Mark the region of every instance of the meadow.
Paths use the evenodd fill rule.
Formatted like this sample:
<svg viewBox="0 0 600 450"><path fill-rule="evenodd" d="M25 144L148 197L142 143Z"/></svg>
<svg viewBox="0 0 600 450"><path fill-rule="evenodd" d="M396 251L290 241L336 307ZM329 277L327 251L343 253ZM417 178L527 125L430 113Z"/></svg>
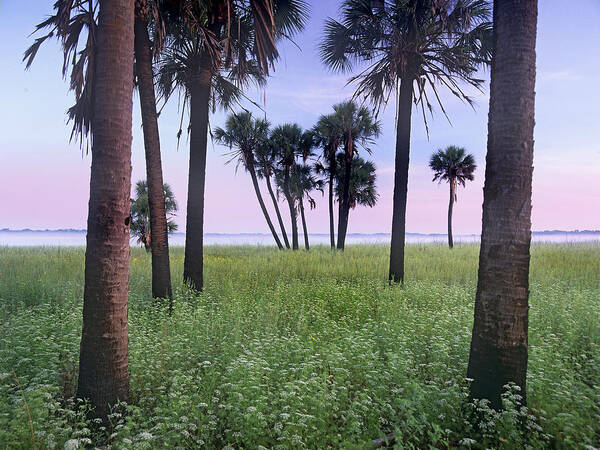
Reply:
<svg viewBox="0 0 600 450"><path fill-rule="evenodd" d="M211 246L206 248L205 267L206 290L198 296L182 287L183 248L171 249L175 299L172 316L164 301L150 299L151 256L140 249L132 249L129 314L131 396L129 404L114 408L108 428L85 421L85 405L74 405L82 312L84 253L82 248L0 248L0 448L82 448L93 445L115 448L370 448L374 440L394 432L397 448L545 448L600 448L600 242L583 244L536 244L532 246L527 409L520 405L521 394L514 388L507 388L504 411L494 412L483 402L469 402L466 375L475 296L478 245L460 245L451 251L443 245L407 245L406 287L387 285L388 246L351 245L343 254L319 246L308 252L280 252L271 247Z"/></svg>

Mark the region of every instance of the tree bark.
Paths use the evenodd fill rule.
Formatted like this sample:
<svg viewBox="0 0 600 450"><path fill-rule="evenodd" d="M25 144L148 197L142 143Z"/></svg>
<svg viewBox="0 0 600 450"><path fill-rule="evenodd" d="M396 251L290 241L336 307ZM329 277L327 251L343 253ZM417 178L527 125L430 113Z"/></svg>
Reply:
<svg viewBox="0 0 600 450"><path fill-rule="evenodd" d="M130 248L129 243L131 168L133 70L134 35L134 0L104 0L100 5L98 20L97 51L95 75L94 111L90 194L87 227L82 338L81 339L77 397L89 400L93 408L92 415L106 421L109 410L118 400L129 401L128 346L128 301Z"/></svg>
<svg viewBox="0 0 600 450"><path fill-rule="evenodd" d="M305 216L304 208L302 198L299 199L299 204L303 229L305 248L307 251L310 250L309 240L306 221Z"/></svg>
<svg viewBox="0 0 600 450"><path fill-rule="evenodd" d="M408 182L411 122L413 89L413 79L408 77L401 80L399 97L397 125L395 167L394 183L393 206L392 228L390 258L389 281L404 283L404 260L406 213Z"/></svg>
<svg viewBox="0 0 600 450"><path fill-rule="evenodd" d="M212 73L208 70L202 70L191 83L189 88L190 94L190 121L191 125L190 148L190 159L188 185L188 192L184 265L184 282L197 291L202 291L203 287L203 231L205 182L210 94Z"/></svg>
<svg viewBox="0 0 600 450"><path fill-rule="evenodd" d="M296 211L294 205L294 201L291 195L289 186L290 176L289 172L290 168L286 167L284 170L284 194L289 207L290 217L291 221L292 237L292 250L298 250L298 235L297 224Z"/></svg>
<svg viewBox="0 0 600 450"><path fill-rule="evenodd" d="M274 206L284 242L287 249L289 249L290 245L282 218L277 201L272 188L270 180L270 176L267 174L265 177L268 190Z"/></svg>
<svg viewBox="0 0 600 450"><path fill-rule="evenodd" d="M332 250L334 250L336 246L335 243L334 220L334 195L333 191L334 179L334 173L330 169L329 178L329 185L328 189L329 203L329 221L330 241L330 245Z"/></svg>
<svg viewBox="0 0 600 450"><path fill-rule="evenodd" d="M448 211L448 244L450 249L454 248L453 247L452 219L453 207L455 196L455 180L450 180L449 187L450 185L450 195Z"/></svg>
<svg viewBox="0 0 600 450"><path fill-rule="evenodd" d="M136 68L144 137L150 223L150 237L152 256L152 296L156 298L169 298L172 305L172 297L167 224L160 148L160 144L152 62L151 46L146 22L136 16L135 21L135 50Z"/></svg>
<svg viewBox="0 0 600 450"><path fill-rule="evenodd" d="M472 339L468 369L468 377L473 379L471 386L471 397L489 399L493 408L500 408L503 386L511 381L521 388L521 394L526 400L526 381L528 350L528 307L531 228L531 185L532 179L536 57L535 53L537 14L537 0L495 0L494 5L494 50L491 72L490 104L480 257Z"/></svg>
<svg viewBox="0 0 600 450"><path fill-rule="evenodd" d="M249 160L247 166L250 173L254 189L262 211L269 228L273 236L277 246L279 250L283 250L283 247L267 211L264 201L261 194L255 169L254 164L251 160Z"/></svg>
<svg viewBox="0 0 600 450"><path fill-rule="evenodd" d="M344 250L347 230L350 205L350 182L352 170L352 156L349 149L346 147L345 154L345 160L342 196L339 207L338 234L337 249Z"/></svg>

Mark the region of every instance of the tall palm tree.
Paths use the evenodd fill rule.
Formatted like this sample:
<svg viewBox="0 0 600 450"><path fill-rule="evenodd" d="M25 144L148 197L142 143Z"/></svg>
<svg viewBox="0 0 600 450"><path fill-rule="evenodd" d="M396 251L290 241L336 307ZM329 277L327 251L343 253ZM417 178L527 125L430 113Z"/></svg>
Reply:
<svg viewBox="0 0 600 450"><path fill-rule="evenodd" d="M235 148L232 159L237 159L239 164L242 164L246 171L250 174L255 192L265 219L279 249L284 249L270 218L260 191L256 169L255 154L257 148L262 145L268 139L269 127L269 123L265 120L257 119L253 119L250 112L231 113L226 120L225 129L218 127L213 131L213 137L216 142L227 146L231 149Z"/></svg>
<svg viewBox="0 0 600 450"><path fill-rule="evenodd" d="M380 133L380 124L373 117L370 111L364 106L359 106L351 100L333 106L334 112L334 122L338 130L343 148L344 164L339 169L343 175L341 179L342 184L341 199L339 204L338 233L337 249L344 250L350 206L350 182L353 159L358 152L358 147L362 146L369 154L371 151L369 146Z"/></svg>
<svg viewBox="0 0 600 450"><path fill-rule="evenodd" d="M458 182L464 187L467 180L472 181L474 178L473 174L476 168L474 157L472 154L467 154L464 148L454 146L450 146L443 150L439 150L431 156L429 164L430 168L434 171L434 176L433 181L448 181L450 192L448 212L448 240L449 248L453 248L452 219L453 207L454 203L457 199L456 190Z"/></svg>
<svg viewBox="0 0 600 450"><path fill-rule="evenodd" d="M365 0L344 0L342 8L342 21L330 19L325 24L325 36L321 45L321 57L325 64L332 69L345 72L351 71L357 62L362 70L348 81L358 84L355 95L371 102L378 110L394 93L397 106L395 175L389 279L393 282L404 281L404 260L405 224L409 160L411 117L413 100L420 107L425 120L426 110L433 111L429 97L433 96L445 114L438 92L440 86L446 87L456 96L470 103L471 99L461 87L461 82L480 88L482 80L475 78L478 67L489 60L491 44L488 0L395 0L380 2Z"/></svg>
<svg viewBox="0 0 600 450"><path fill-rule="evenodd" d="M154 83L153 56L159 55L164 37L165 29L158 0L136 0L134 34L135 72L139 94L144 140L146 167L152 259L152 296L158 298L172 298L168 237L169 229L163 180L157 110ZM149 29L152 29L153 39L151 42Z"/></svg>
<svg viewBox="0 0 600 450"><path fill-rule="evenodd" d="M243 89L252 81L262 85L269 64L277 58L276 43L278 38L291 36L302 29L307 18L307 6L302 0L252 0L236 2L223 0L204 2L187 0L183 2L184 15L171 13L168 30L170 35L161 59L158 80L160 90L164 98L169 98L175 90L182 90L184 106L189 106L190 153L184 273L184 281L199 292L203 286L203 242L204 198L209 111L219 105L226 107L243 97Z"/></svg>
<svg viewBox="0 0 600 450"><path fill-rule="evenodd" d="M298 250L298 237L297 218L295 204L295 199L292 193L290 182L292 172L295 168L297 164L297 158L306 156L309 152L312 145L312 134L307 131L303 131L299 125L288 123L276 127L271 131L270 138L270 142L277 155L277 163L276 180L287 201L290 215L292 235L292 250Z"/></svg>
<svg viewBox="0 0 600 450"><path fill-rule="evenodd" d="M316 203L310 194L312 191L316 190L323 191L323 183L313 175L313 170L312 166L305 164L297 164L293 169L290 184L290 188L293 196L296 200L300 213L303 230L305 248L308 252L310 248L304 205L304 199L306 198L311 209L316 208Z"/></svg>
<svg viewBox="0 0 600 450"><path fill-rule="evenodd" d="M349 204L351 209L355 209L357 205L372 207L376 205L379 196L376 190L376 169L374 163L355 155L352 162L349 189ZM339 202L341 202L344 188L344 179L339 175L336 180L336 193ZM341 174L341 169L345 164L345 160L344 155L338 154L337 162L338 168L338 175Z"/></svg>
<svg viewBox="0 0 600 450"><path fill-rule="evenodd" d="M264 178L273 204L286 248L289 249L290 245L283 220L281 214L276 196L271 183L271 177L275 175L277 155L268 139L259 144L255 151L257 171L258 178Z"/></svg>
<svg viewBox="0 0 600 450"><path fill-rule="evenodd" d="M83 323L80 350L77 398L89 399L93 415L106 420L111 406L129 399L128 340L129 241L131 164L131 135L134 43L134 0L105 0L100 3L58 0L54 5L55 13L36 27L36 31L46 28L51 28L49 33L37 39L25 53L26 67L30 67L42 43L52 36L60 40L64 56L63 75L69 74L70 88L75 94L75 103L68 111L69 120L73 122L72 137L80 138L81 146L91 144L92 161L90 179L90 195L87 226L84 285ZM79 49L80 36L87 36L83 49ZM85 140L89 133L93 136L92 140Z"/></svg>
<svg viewBox="0 0 600 450"><path fill-rule="evenodd" d="M127 402L129 385L128 358L128 338L129 242L132 118L134 32L134 0L106 0L99 5L94 83L92 156L86 250L82 340L81 339L77 397L89 399L96 415L105 419L110 409L118 400Z"/></svg>
<svg viewBox="0 0 600 450"><path fill-rule="evenodd" d="M531 237L531 192L534 142L533 138L535 103L537 0L494 0L494 53L492 61L489 117L481 244L473 330L467 376L473 379L471 386L471 397L489 399L494 408L502 407L500 398L504 384L512 381L521 388L521 394L526 400L526 381L528 350L528 309L530 245Z"/></svg>
<svg viewBox="0 0 600 450"><path fill-rule="evenodd" d="M152 248L155 244L152 239L151 223L149 201L149 191L147 181L138 181L135 186L135 198L131 199L131 219L130 228L131 236L138 236L138 242L143 244L147 252L151 252ZM165 199L165 209L167 216L167 230L169 234L175 232L178 228L176 223L172 219L178 208L173 192L169 185L166 182L163 186L163 195Z"/></svg>
<svg viewBox="0 0 600 450"><path fill-rule="evenodd" d="M329 231L331 249L335 249L334 201L334 182L336 174L336 157L342 138L336 123L336 118L334 114L321 115L316 124L312 130L315 146L322 148L322 154L323 162L319 162L314 166L317 173L326 175L328 186Z"/></svg>

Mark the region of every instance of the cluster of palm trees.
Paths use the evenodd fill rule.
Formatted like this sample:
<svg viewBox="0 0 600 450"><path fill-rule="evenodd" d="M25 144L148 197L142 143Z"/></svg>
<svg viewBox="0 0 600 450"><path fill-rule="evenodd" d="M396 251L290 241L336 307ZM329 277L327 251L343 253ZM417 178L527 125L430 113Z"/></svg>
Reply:
<svg viewBox="0 0 600 450"><path fill-rule="evenodd" d="M68 77L76 102L67 113L73 124L72 135L92 152L84 298L84 317L77 396L91 400L99 417L106 417L110 404L128 399L127 322L131 170L131 120L134 82L139 91L145 145L152 258L152 292L155 297L172 299L168 244L168 232L162 174L158 122L157 100L165 102L178 92L189 115L190 155L184 271L184 281L199 292L203 286L203 239L204 193L209 112L218 106L229 107L244 98L243 90L252 82L261 86L278 56L276 43L283 38L290 38L304 27L308 14L308 5L302 0L56 0L54 13L36 27L36 31L48 29L25 53L26 66L30 67L42 43L51 38L59 39L64 54L63 75Z"/></svg>
<svg viewBox="0 0 600 450"><path fill-rule="evenodd" d="M268 226L279 249L290 248L288 236L271 182L274 178L277 194L282 194L289 208L291 231L291 248L296 251L299 246L297 216L300 215L303 231L305 250L310 249L305 212L305 200L312 209L317 204L311 195L314 190L323 192L327 184L329 199L330 235L331 247L335 250L334 211L334 196L337 200L339 207L337 248L344 249L349 211L359 205L374 206L377 201L375 165L359 156L359 148L370 154L370 145L380 132L380 125L366 107L360 107L353 101L346 101L333 106L334 112L320 117L313 129L304 130L296 123L281 124L271 129L270 124L266 119L255 119L250 112L232 113L227 119L224 128L219 127L214 130L213 137L215 141L231 148L231 161L236 160L250 174L258 201ZM264 179L276 213L283 244L270 217L259 187L259 179Z"/></svg>
<svg viewBox="0 0 600 450"><path fill-rule="evenodd" d="M77 396L89 399L98 417L106 418L110 405L127 400L129 383L127 321L131 169L131 121L134 78L140 95L147 167L154 297L171 297L166 217L158 131L157 97L166 102L177 92L189 115L190 151L184 278L192 289L203 290L203 242L204 196L209 113L218 106L229 107L244 100L244 89L251 83L263 86L277 56L277 42L302 30L309 14L304 0L56 0L54 14L36 28L51 30L35 41L25 55L28 68L42 43L53 36L60 40L64 54L63 75L68 76L76 101L67 113L73 122L73 135L91 146L92 160L86 249L83 324ZM465 86L482 87L477 70L491 62L491 94L481 253L469 371L473 396L489 398L494 406L500 406L500 392L507 381L515 381L524 391L527 360L527 313L532 167L537 0L495 0L492 25L488 0L342 0L341 20L328 19L321 47L322 61L331 69L350 73L349 83L356 85L355 100L371 103L376 114L391 98L397 107L395 173L389 279L394 282L404 282L404 247L411 122L413 103L426 122L435 102L445 115L439 90L443 89L471 104ZM259 175L264 177L273 199L272 176L290 209L293 248L298 248L296 206L303 217L303 201L316 174L322 174L328 189L331 242L334 246L333 197L339 200L337 247L343 250L351 206L364 200L368 204L377 200L373 185L363 190L352 186L353 170L363 180L372 178L372 164L355 156L379 133L379 126L366 107L351 102L337 105L333 114L321 117L310 134L291 123L273 128L246 115L245 138L236 134L240 115L233 115L215 137L233 148L252 177L263 212L267 211L257 188ZM317 168L306 167L308 140L322 150ZM283 237L287 241L280 212L276 213ZM268 134L269 146L256 143ZM274 226L265 213L275 238Z"/></svg>

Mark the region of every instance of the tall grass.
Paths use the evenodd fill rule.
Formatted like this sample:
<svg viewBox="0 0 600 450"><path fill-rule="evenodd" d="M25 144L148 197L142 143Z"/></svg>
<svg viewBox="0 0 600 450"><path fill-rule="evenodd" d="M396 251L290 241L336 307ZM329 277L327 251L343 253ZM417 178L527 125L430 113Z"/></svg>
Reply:
<svg viewBox="0 0 600 450"><path fill-rule="evenodd" d="M207 247L205 263L206 291L196 297L180 284L183 268L183 249L171 249L176 308L171 318L163 302L150 299L150 255L134 248L131 259L130 328L131 401L113 414L107 430L91 426L72 400L76 379L81 320L84 251L80 248L0 248L0 417L0 447L38 448L102 444L117 448L209 447L283 448L360 447L389 432L395 432L398 442L407 447L545 447L600 446L600 244L593 244L532 246L528 410L518 407L519 392L507 391L505 412L497 413L483 405L468 403L466 373L476 280L478 245L461 245L451 251L442 245L407 245L406 288L387 285L388 247L375 245L350 247L342 254L319 246L308 252L279 252L273 248L244 246Z"/></svg>

